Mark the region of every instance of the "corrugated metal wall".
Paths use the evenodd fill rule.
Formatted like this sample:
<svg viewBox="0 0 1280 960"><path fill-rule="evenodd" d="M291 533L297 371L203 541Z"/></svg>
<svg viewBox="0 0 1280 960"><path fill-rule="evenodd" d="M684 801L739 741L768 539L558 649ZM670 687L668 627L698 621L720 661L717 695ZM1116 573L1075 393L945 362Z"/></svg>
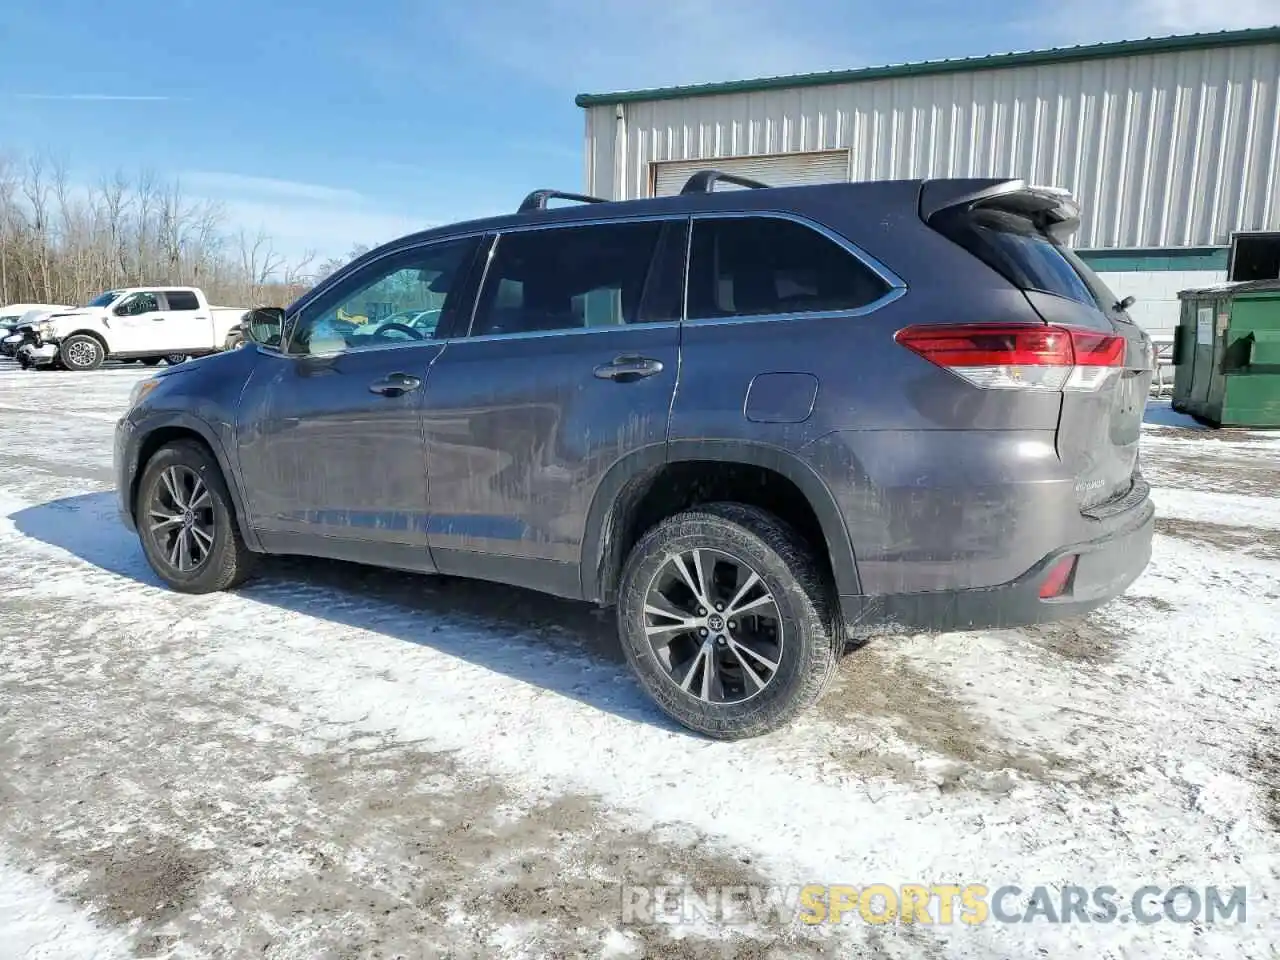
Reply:
<svg viewBox="0 0 1280 960"><path fill-rule="evenodd" d="M626 104L622 132L613 105L591 107L587 111L587 188L621 200L649 194L651 162L850 148L853 180L964 176L1014 176L1069 188L1083 201L1087 215L1073 243L1083 248L1225 245L1234 229L1280 229L1280 43L1178 52L1071 63Z"/></svg>

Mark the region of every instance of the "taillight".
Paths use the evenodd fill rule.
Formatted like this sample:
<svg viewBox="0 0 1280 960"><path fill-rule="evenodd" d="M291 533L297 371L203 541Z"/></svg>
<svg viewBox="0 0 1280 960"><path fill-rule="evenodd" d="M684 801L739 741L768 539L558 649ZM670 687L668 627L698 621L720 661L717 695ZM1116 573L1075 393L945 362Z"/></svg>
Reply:
<svg viewBox="0 0 1280 960"><path fill-rule="evenodd" d="M1044 599L1051 599L1059 597L1065 594L1067 590L1078 559L1078 555L1070 555L1058 561L1050 570L1039 590L1039 598Z"/></svg>
<svg viewBox="0 0 1280 960"><path fill-rule="evenodd" d="M1123 367L1126 343L1124 337L1075 328L1037 324L959 324L955 325L924 325L905 328L896 334L896 341L929 361L982 388L1009 389L1095 391Z"/></svg>

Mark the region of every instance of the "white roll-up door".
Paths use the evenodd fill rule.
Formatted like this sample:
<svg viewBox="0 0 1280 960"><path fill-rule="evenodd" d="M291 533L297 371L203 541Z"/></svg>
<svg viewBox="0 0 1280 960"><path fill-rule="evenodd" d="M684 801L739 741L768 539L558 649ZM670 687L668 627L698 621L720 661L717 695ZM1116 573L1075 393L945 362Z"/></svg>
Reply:
<svg viewBox="0 0 1280 960"><path fill-rule="evenodd" d="M770 186L795 186L849 180L849 150L795 153L762 156L651 162L650 185L653 196L665 196L678 194L691 175L705 169L713 169L759 181ZM733 189L733 184L718 185L716 189Z"/></svg>

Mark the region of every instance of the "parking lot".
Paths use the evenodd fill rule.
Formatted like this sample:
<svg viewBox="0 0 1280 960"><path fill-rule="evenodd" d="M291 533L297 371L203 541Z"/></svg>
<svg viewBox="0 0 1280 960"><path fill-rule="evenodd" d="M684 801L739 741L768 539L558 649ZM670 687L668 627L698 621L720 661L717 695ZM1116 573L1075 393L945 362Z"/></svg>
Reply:
<svg viewBox="0 0 1280 960"><path fill-rule="evenodd" d="M1037 628L875 640L847 656L833 690L810 717L775 736L734 744L706 742L667 723L635 685L616 646L611 617L591 608L495 586L318 562L275 561L239 592L194 598L163 590L114 512L110 432L141 369L111 365L92 373L25 373L0 360L0 931L0 957L197 956L1036 957L1273 957L1280 855L1280 435L1202 428L1152 403L1141 458L1159 513L1152 565L1122 599L1081 622ZM790 885L981 883L988 886L1247 887L1244 923L1072 922L795 925L761 913L740 923L624 923L621 885Z"/></svg>

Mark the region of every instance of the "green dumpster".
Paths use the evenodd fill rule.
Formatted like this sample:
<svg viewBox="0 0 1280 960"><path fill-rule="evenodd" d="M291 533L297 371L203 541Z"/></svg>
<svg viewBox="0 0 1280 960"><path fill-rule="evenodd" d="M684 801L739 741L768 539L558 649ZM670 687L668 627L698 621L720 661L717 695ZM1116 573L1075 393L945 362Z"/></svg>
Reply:
<svg viewBox="0 0 1280 960"><path fill-rule="evenodd" d="M1172 408L1218 426L1280 427L1280 279L1226 283L1215 286L1179 291L1181 314L1175 338L1173 361L1175 368Z"/></svg>

